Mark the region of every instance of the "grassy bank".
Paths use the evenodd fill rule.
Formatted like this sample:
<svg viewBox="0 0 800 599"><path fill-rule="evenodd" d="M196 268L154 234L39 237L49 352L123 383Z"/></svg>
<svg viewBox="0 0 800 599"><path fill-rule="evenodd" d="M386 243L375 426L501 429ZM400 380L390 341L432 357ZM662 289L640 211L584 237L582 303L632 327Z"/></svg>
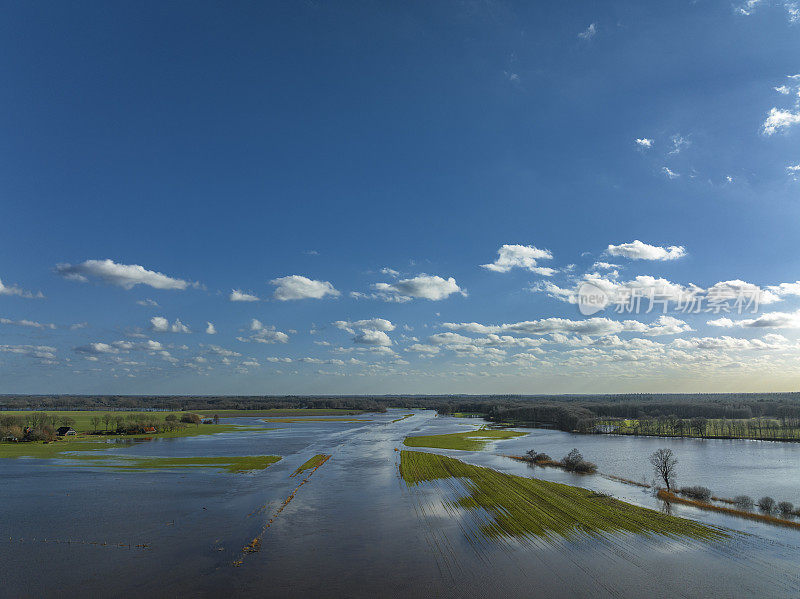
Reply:
<svg viewBox="0 0 800 599"><path fill-rule="evenodd" d="M452 458L423 452L401 451L400 475L410 487L433 481L453 481L451 487L460 497L448 504L465 510L472 532L491 539L514 538L567 538L602 535L608 533L630 533L648 535L660 535L707 540L718 540L728 536L722 530L685 519L669 516L656 511L636 506L584 489L556 483L506 474L487 468L470 465Z"/></svg>
<svg viewBox="0 0 800 599"><path fill-rule="evenodd" d="M295 472L289 476L294 477L301 474L307 470L314 469L320 466L326 462L332 456L329 454L317 454L308 460L294 471Z"/></svg>
<svg viewBox="0 0 800 599"><path fill-rule="evenodd" d="M414 416L413 412L412 414L407 414L401 417L395 419L390 422L395 423L396 423L404 420L413 416Z"/></svg>
<svg viewBox="0 0 800 599"><path fill-rule="evenodd" d="M404 438L404 444L409 447L418 447L475 451L482 450L489 442L527 435L529 433L508 430L480 429L471 431L439 435L413 436Z"/></svg>
<svg viewBox="0 0 800 599"><path fill-rule="evenodd" d="M752 512L744 510L715 505L707 502L684 498L660 488L657 494L659 498L670 503L676 503L693 506L708 511L713 511L747 519L754 520L787 527L800 529L800 522L784 519L768 514Z"/></svg>
<svg viewBox="0 0 800 599"><path fill-rule="evenodd" d="M120 470L145 470L199 468L214 468L236 473L266 469L269 466L281 460L281 456L233 456L211 457L155 457L139 458L129 457L121 458L114 456L113 461L100 462L101 459L108 460L107 456L92 456L93 460L92 466L110 468Z"/></svg>

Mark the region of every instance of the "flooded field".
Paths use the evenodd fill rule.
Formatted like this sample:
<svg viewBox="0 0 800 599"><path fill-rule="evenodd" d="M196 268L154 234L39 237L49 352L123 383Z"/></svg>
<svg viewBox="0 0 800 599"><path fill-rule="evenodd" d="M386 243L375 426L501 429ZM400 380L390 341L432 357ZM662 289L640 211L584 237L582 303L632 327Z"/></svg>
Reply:
<svg viewBox="0 0 800 599"><path fill-rule="evenodd" d="M657 447L671 447L679 458L679 484L704 484L720 495L766 495L800 504L799 445L742 441L704 441L573 435L556 431L515 428L527 435L489 441L481 450L412 448L414 452L430 452L456 459L468 478L443 478L440 472L403 478L399 466L406 436L460 433L479 427L483 421L436 416L433 411L392 411L364 416L362 420L264 422L256 417L226 419L225 423L273 429L109 445L101 460L0 459L0 560L3 572L0 596L19 597L80 593L216 596L234 592L271 597L426 597L541 596L564 597L752 597L796 597L800 592L800 532L675 505L669 514L695 521L670 520L669 534L623 523L596 526L592 534L528 534L516 534L508 522L497 536L479 533L483 525L490 530L506 499L485 498L496 486L493 478L470 490L478 505L465 501L464 485L481 479L484 466L508 474L591 489L575 496L613 506L613 498L664 514L665 506L648 491L608 479L602 473L650 482L647 456ZM575 446L599 467L597 475L578 475L551 468L532 467L502 456L535 449L559 459ZM258 470L243 472L199 465L181 458L224 458L207 463L240 463L244 456L273 456ZM520 482L534 492L561 488Z"/></svg>

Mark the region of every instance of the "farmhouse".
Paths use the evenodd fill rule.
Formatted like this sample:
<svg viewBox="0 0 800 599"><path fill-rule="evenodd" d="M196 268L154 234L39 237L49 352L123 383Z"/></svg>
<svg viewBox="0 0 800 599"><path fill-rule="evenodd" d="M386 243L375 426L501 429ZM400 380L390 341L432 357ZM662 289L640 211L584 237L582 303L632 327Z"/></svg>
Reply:
<svg viewBox="0 0 800 599"><path fill-rule="evenodd" d="M56 434L59 436L73 436L77 434L73 428L69 426L62 426L57 429Z"/></svg>

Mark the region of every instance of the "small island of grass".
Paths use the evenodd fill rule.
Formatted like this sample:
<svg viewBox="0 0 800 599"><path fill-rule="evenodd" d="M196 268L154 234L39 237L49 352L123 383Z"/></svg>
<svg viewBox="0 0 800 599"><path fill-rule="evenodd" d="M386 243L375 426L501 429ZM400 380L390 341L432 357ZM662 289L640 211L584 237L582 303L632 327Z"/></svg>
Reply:
<svg viewBox="0 0 800 599"><path fill-rule="evenodd" d="M475 451L482 450L489 442L503 440L527 435L528 433L504 429L488 429L482 428L477 430L447 434L416 436L405 437L404 444L409 447L418 447Z"/></svg>

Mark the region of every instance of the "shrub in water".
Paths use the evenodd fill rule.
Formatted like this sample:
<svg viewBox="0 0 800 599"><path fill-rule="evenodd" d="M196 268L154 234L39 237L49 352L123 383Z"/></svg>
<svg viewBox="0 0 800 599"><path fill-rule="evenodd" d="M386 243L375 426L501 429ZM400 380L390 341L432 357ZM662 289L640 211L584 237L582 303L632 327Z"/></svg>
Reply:
<svg viewBox="0 0 800 599"><path fill-rule="evenodd" d="M775 500L769 496L765 496L758 500L758 507L763 511L768 513L772 511L775 505Z"/></svg>
<svg viewBox="0 0 800 599"><path fill-rule="evenodd" d="M678 491L682 495L687 496L693 499L701 501L708 501L711 497L711 490L705 487L699 486L691 486L687 487L683 487Z"/></svg>
<svg viewBox="0 0 800 599"><path fill-rule="evenodd" d="M754 505L754 500L750 496L744 495L739 495L735 497L734 496L733 500L736 506L740 509L747 510L751 510Z"/></svg>
<svg viewBox="0 0 800 599"><path fill-rule="evenodd" d="M783 501L778 503L778 509L780 513L784 516L790 516L794 510L794 506L791 502Z"/></svg>

